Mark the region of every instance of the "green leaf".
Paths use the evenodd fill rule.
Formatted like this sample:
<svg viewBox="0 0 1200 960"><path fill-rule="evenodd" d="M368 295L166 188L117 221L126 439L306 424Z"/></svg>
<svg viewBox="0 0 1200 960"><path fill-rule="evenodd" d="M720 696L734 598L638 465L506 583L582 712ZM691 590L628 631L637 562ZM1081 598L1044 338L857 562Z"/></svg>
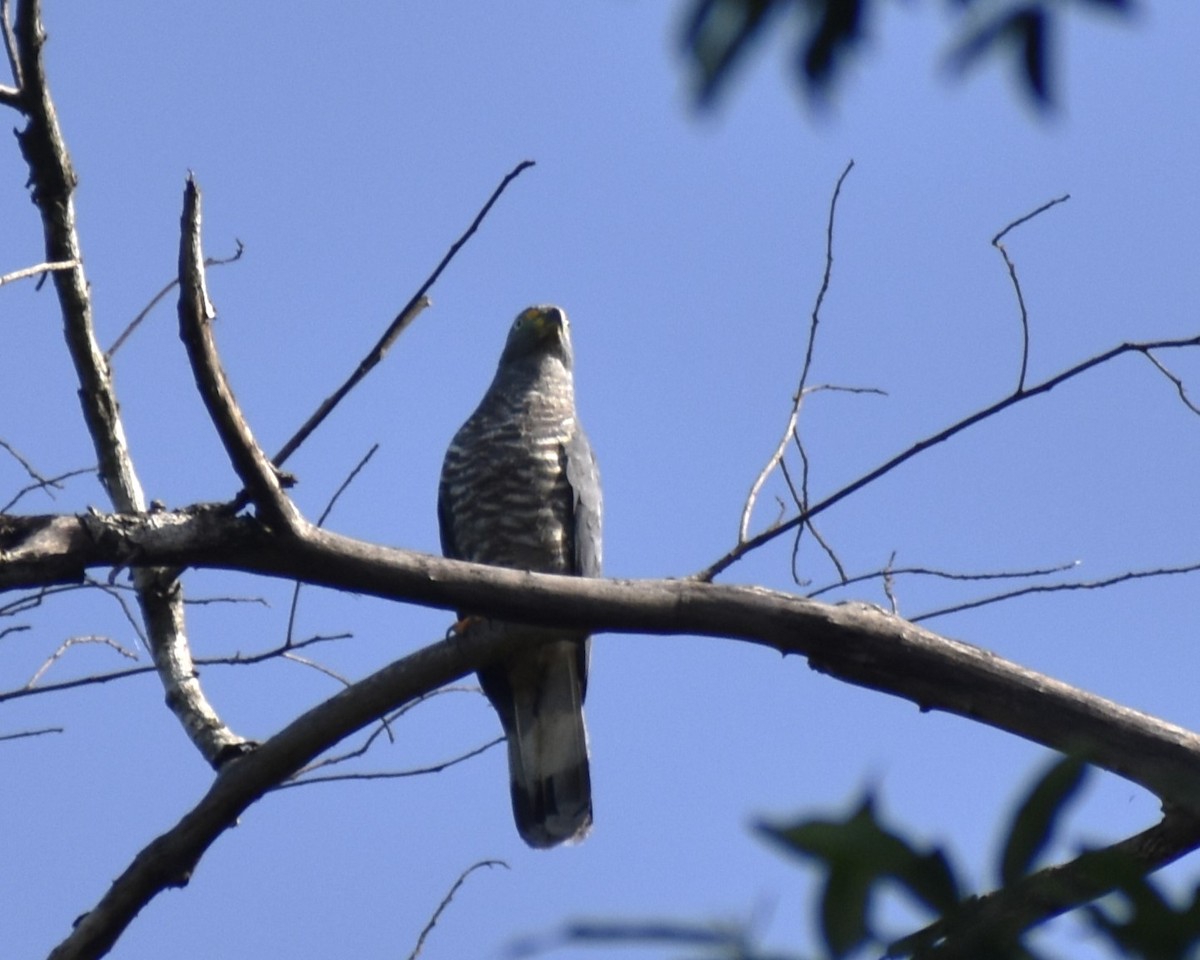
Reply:
<svg viewBox="0 0 1200 960"><path fill-rule="evenodd" d="M1053 763L1034 785L1018 808L1008 832L1001 858L1000 881L1002 886L1009 886L1030 873L1037 859L1053 836L1060 816L1069 802L1082 787L1089 769L1083 761L1072 757L1066 757Z"/></svg>
<svg viewBox="0 0 1200 960"><path fill-rule="evenodd" d="M1039 103L1048 104L1050 97L1048 75L1047 38L1050 28L1050 18L1043 8L1035 8L1016 18L1026 81L1031 92Z"/></svg>
<svg viewBox="0 0 1200 960"><path fill-rule="evenodd" d="M683 46L693 61L697 72L697 96L701 103L711 103L719 88L726 80L733 66L747 51L773 11L786 6L786 0L698 0L693 7L684 31Z"/></svg>
<svg viewBox="0 0 1200 960"><path fill-rule="evenodd" d="M1126 955L1151 960L1194 960L1200 950L1200 888L1193 892L1191 903L1177 909L1165 900L1154 885L1144 876L1126 882L1119 897L1127 901L1127 909L1118 911L1124 919L1117 919L1103 907L1089 906L1085 912L1097 932L1111 941L1115 949Z"/></svg>
<svg viewBox="0 0 1200 960"><path fill-rule="evenodd" d="M826 870L826 880L821 895L821 926L826 945L834 957L841 957L874 936L869 923L871 896L879 882L893 881L936 914L951 911L959 900L959 885L949 861L940 849L925 851L916 849L907 839L881 824L876 816L874 799L869 793L844 820L806 819L787 825L758 824L758 831L789 853L816 862Z"/></svg>
<svg viewBox="0 0 1200 960"><path fill-rule="evenodd" d="M1006 49L1013 55L1027 90L1040 107L1050 106L1049 57L1048 49L1051 19L1044 3L1033 2L1005 10L972 29L956 46L949 58L950 65L961 72L974 64L985 54Z"/></svg>
<svg viewBox="0 0 1200 960"><path fill-rule="evenodd" d="M819 9L811 34L803 49L802 68L810 89L816 91L827 90L836 78L842 57L851 50L861 37L864 8L863 0L840 0L842 1L810 5Z"/></svg>

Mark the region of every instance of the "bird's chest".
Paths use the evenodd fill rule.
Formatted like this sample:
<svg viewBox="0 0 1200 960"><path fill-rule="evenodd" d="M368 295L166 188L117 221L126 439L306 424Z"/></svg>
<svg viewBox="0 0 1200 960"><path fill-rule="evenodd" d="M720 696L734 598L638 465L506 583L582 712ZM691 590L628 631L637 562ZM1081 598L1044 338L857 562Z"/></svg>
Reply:
<svg viewBox="0 0 1200 960"><path fill-rule="evenodd" d="M464 426L455 441L444 472L444 492L453 520L455 539L463 554L476 561L547 572L572 572L572 495L566 472L565 447L575 427L573 415L536 396L524 398L520 405L477 412Z"/></svg>

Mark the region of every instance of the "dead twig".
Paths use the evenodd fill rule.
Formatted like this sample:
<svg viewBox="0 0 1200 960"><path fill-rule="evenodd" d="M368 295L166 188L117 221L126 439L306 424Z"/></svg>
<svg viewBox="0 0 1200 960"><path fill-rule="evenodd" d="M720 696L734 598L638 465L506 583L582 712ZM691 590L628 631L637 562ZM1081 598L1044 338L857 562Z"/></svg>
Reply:
<svg viewBox="0 0 1200 960"><path fill-rule="evenodd" d="M401 779L438 773L475 757L506 741L504 736L499 736L488 742L450 759L426 766L397 771L368 772L305 776L277 785L276 791L318 783L396 779Z"/></svg>
<svg viewBox="0 0 1200 960"><path fill-rule="evenodd" d="M29 476L33 480L37 483L43 485L50 485L54 482L46 478L33 466L31 462L10 444L0 438L0 448L6 451L16 460Z"/></svg>
<svg viewBox="0 0 1200 960"><path fill-rule="evenodd" d="M797 561L802 531L807 527L816 541L824 551L836 570L839 577L844 580L846 576L845 569L834 549L825 539L811 520L798 528L793 548L791 564L794 581L799 585ZM802 462L801 490L803 503L798 508L802 511L809 501L810 459L797 430L793 432L793 439ZM785 465L781 460L781 467Z"/></svg>
<svg viewBox="0 0 1200 960"><path fill-rule="evenodd" d="M313 669L335 680L344 687L350 687L351 681L330 668L310 658L301 656L292 650L288 650L281 654L282 658Z"/></svg>
<svg viewBox="0 0 1200 960"><path fill-rule="evenodd" d="M309 765L297 772L296 778L306 777L320 769L338 765L365 756L380 736L386 733L390 742L396 742L390 726L412 710L435 697L453 693L469 693L480 694L481 690L478 686L462 685L449 685L426 693L403 705L389 715L379 718L378 725L365 739L361 745L343 753L323 758Z"/></svg>
<svg viewBox="0 0 1200 960"><path fill-rule="evenodd" d="M280 473L261 450L238 406L224 371L212 337L211 324L215 312L207 293L202 251L202 196L194 176L189 175L185 188L179 261L179 309L180 331L200 394L236 472L266 522L280 531L294 534L306 522L284 491Z"/></svg>
<svg viewBox="0 0 1200 960"><path fill-rule="evenodd" d="M96 644L105 646L115 651L124 658L135 661L139 659L137 654L127 649L111 638L95 635L85 635L67 638L37 670L25 685L25 690L32 690L36 685L38 681L68 650L77 645Z"/></svg>
<svg viewBox="0 0 1200 960"><path fill-rule="evenodd" d="M317 520L317 527L323 527L337 501L365 467L380 447L376 442L353 468L331 497ZM289 610L285 639L285 647L290 647L298 608L298 601L303 585L303 581L297 581L294 585Z"/></svg>
<svg viewBox="0 0 1200 960"><path fill-rule="evenodd" d="M46 735L51 734L63 733L66 729L62 727L49 727L7 734L0 734L0 741L9 741Z"/></svg>
<svg viewBox="0 0 1200 960"><path fill-rule="evenodd" d="M155 672L155 667L145 666L82 677L40 686L18 688L0 692L0 703L35 695L56 693L88 686L105 684ZM284 658L284 654L310 645L350 638L351 634L331 635L320 635L293 643L291 648L279 647L257 654L245 655L240 653L224 656L195 658L194 666L250 666L272 659ZM31 628L22 625L9 628L5 631L0 631L0 638L8 632L24 631Z"/></svg>
<svg viewBox="0 0 1200 960"><path fill-rule="evenodd" d="M467 229L453 244L434 270L392 322L377 343L343 384L319 406L317 410L283 446L273 459L275 466L280 468L342 400L385 356L395 341L419 314L429 305L428 292L465 243L474 235L493 206L511 182L527 169L534 166L534 161L524 160L504 177Z"/></svg>
<svg viewBox="0 0 1200 960"><path fill-rule="evenodd" d="M893 563L895 556L893 552L886 566L882 569L852 576L838 582L825 585L806 594L807 598L814 599L838 589L877 579L893 578L900 576L924 576L954 581L978 581L1020 579L1048 576L1078 567L1080 561L1072 561L1047 567L1024 570L970 573L917 566L895 567Z"/></svg>
<svg viewBox="0 0 1200 960"><path fill-rule="evenodd" d="M826 260L821 282L811 313L805 356L787 423L778 443L752 484L744 505L739 525L738 540L739 545L747 541L752 512L762 487L770 475L781 461L795 431L814 355L817 330L820 322L820 311L831 282L833 262L833 235L837 203L844 183L854 165L852 159L844 169L838 179L831 199L826 229Z"/></svg>
<svg viewBox="0 0 1200 960"><path fill-rule="evenodd" d="M0 87L0 102L20 109L20 95L24 85L22 68L12 24L9 0L0 0L0 29L3 33L4 44L9 66L15 85L11 87L6 86Z"/></svg>
<svg viewBox="0 0 1200 960"><path fill-rule="evenodd" d="M1022 332L1022 346L1020 370L1017 387L1017 392L1023 391L1025 385L1029 356L1029 332L1028 313L1014 263L1001 241L1013 229L1033 219L1051 208L1068 200L1071 195L1065 194L1043 204L1036 209L1009 223L992 238L991 243L1000 253L1006 266L1018 302Z"/></svg>
<svg viewBox="0 0 1200 960"><path fill-rule="evenodd" d="M1200 408L1190 400L1183 381L1158 360L1150 350L1144 350L1143 354L1175 387L1182 403L1193 413L1200 415Z"/></svg>
<svg viewBox="0 0 1200 960"><path fill-rule="evenodd" d="M484 867L493 867L498 866L509 870L507 862L499 860L483 860L472 865L462 872L444 897L421 932L412 951L409 955L408 960L417 960L429 935L457 892L463 885L470 874Z"/></svg>
<svg viewBox="0 0 1200 960"><path fill-rule="evenodd" d="M1129 571L1099 580L1030 585L990 596L944 607L923 613L911 618L911 622L920 622L1029 595L1060 592L1103 589L1120 584L1139 580L1170 576L1184 575L1200 572L1200 563L1160 568L1149 570Z"/></svg>
<svg viewBox="0 0 1200 960"><path fill-rule="evenodd" d="M738 544L715 562L692 576L693 580L709 582L749 553L806 522L925 451L947 441L962 432L1016 405L1047 393L1059 386L1127 354L1200 347L1200 335L1191 337L1139 342L1124 342L1078 363L1034 385L1015 390L1003 398L957 421L944 429L922 439L867 473L829 495L797 516Z"/></svg>
<svg viewBox="0 0 1200 960"><path fill-rule="evenodd" d="M105 353L105 359L111 362L115 354L159 303L174 289L179 285L178 277L171 279L160 291L154 295L143 309L131 321ZM232 255L225 257L207 257L202 261L205 268L230 264L240 260L244 252L244 245L240 240L235 238L236 250Z"/></svg>
<svg viewBox="0 0 1200 960"><path fill-rule="evenodd" d="M46 262L11 272L0 276L0 286L23 279L55 271L75 269L79 264L77 260Z"/></svg>
<svg viewBox="0 0 1200 960"><path fill-rule="evenodd" d="M48 478L36 481L21 488L4 504L0 506L0 514L8 512L29 494L42 489L50 498L54 498L53 489L63 489L63 482L78 476L95 473L97 468L90 467L71 470L52 478Z"/></svg>
<svg viewBox="0 0 1200 960"><path fill-rule="evenodd" d="M20 77L20 108L29 121L16 135L28 167L31 197L42 221L45 263L75 263L72 268L50 272L60 306L66 343L78 380L82 414L96 454L99 478L115 510L125 516L145 513L147 502L129 450L114 381L96 337L90 289L75 216L74 191L78 182L48 83L44 52L47 37L39 0L25 0L16 7L11 43ZM193 671L181 589L172 569L137 568L133 574L153 658L167 694L166 702L207 762L218 767L247 743L224 724L205 696Z"/></svg>

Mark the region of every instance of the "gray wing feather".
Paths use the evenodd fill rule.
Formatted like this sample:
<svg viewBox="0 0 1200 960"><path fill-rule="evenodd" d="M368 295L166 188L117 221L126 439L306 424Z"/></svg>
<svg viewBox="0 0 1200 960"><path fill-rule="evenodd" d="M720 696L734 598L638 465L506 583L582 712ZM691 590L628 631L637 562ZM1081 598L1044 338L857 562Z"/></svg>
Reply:
<svg viewBox="0 0 1200 960"><path fill-rule="evenodd" d="M567 481L572 493L574 557L576 575L588 577L600 577L602 568L602 496L598 469L592 449L585 433L577 426L565 447Z"/></svg>
<svg viewBox="0 0 1200 960"><path fill-rule="evenodd" d="M439 483L437 508L441 546L443 555L448 558L455 559L461 559L461 555L453 539L453 528L450 513L450 507L447 501L446 483Z"/></svg>

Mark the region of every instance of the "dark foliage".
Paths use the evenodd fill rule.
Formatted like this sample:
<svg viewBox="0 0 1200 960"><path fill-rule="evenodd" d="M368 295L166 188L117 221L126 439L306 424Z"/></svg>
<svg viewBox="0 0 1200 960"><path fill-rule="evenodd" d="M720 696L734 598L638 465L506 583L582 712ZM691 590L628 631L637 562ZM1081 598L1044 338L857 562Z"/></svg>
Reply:
<svg viewBox="0 0 1200 960"><path fill-rule="evenodd" d="M697 96L701 104L710 104L728 84L736 65L766 33L768 27L793 29L796 34L794 57L799 84L810 97L823 100L841 80L850 60L881 15L884 0L693 0L687 14L683 42L695 76ZM1099 10L1128 16L1133 6L1132 0L945 0L954 28L949 63L958 73L988 57L1009 61L1023 90L1037 107L1051 106L1055 96L1054 73L1056 53L1052 44L1060 19L1076 10Z"/></svg>

